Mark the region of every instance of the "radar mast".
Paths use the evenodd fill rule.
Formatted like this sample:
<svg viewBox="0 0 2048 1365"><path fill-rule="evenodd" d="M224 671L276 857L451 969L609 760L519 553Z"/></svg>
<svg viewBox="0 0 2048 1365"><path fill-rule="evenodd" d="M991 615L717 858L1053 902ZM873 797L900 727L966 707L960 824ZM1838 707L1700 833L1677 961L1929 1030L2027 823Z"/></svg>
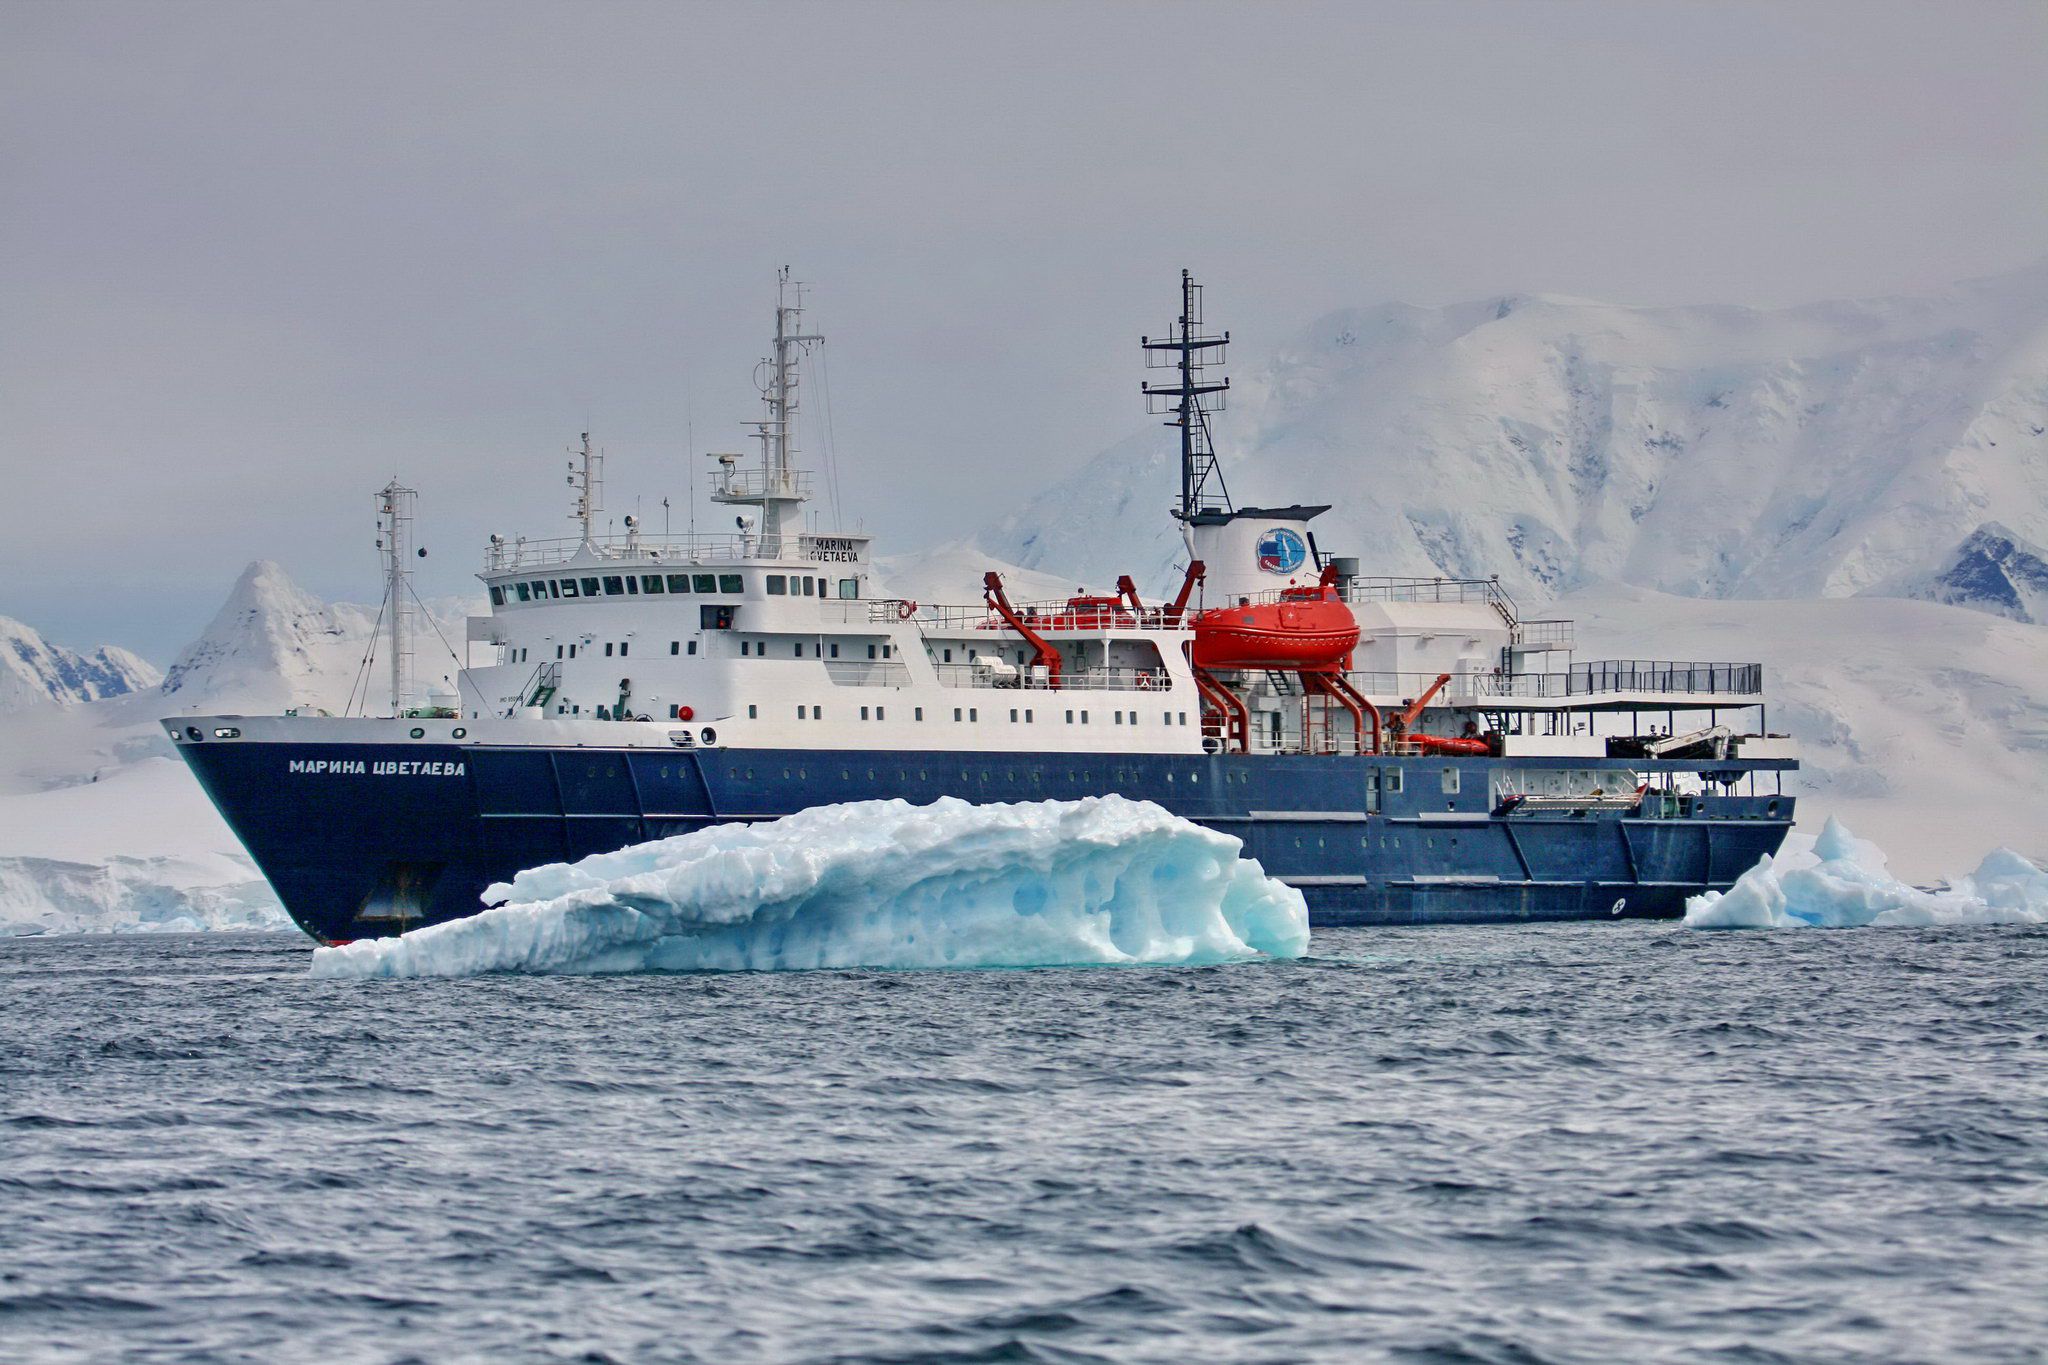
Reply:
<svg viewBox="0 0 2048 1365"><path fill-rule="evenodd" d="M762 450L759 476L744 474L724 461L713 477L713 501L757 506L762 510L758 530L761 554L777 557L787 552L782 542L785 523L795 521L795 509L809 498L809 474L796 469L796 417L799 407L799 361L812 345L824 342L823 335L802 332L803 283L792 280L787 265L778 271L778 295L772 353L755 370L767 416L751 425Z"/></svg>
<svg viewBox="0 0 2048 1365"><path fill-rule="evenodd" d="M1171 384L1142 383L1149 414L1172 414L1166 424L1181 429L1181 495L1175 516L1185 524L1204 511L1231 512L1232 505L1211 441L1209 414L1223 410L1230 381L1204 382L1203 370L1222 364L1229 334L1207 335L1202 332L1202 289L1185 269L1181 272L1182 310L1167 339L1140 338L1149 368L1175 370L1177 379Z"/></svg>

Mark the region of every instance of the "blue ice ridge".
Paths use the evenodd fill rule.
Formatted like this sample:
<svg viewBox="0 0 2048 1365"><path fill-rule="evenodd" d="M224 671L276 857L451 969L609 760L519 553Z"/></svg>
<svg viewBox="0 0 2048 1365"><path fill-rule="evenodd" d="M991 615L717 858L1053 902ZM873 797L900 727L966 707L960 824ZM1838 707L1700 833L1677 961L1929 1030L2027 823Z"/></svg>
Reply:
<svg viewBox="0 0 2048 1365"><path fill-rule="evenodd" d="M1888 871L1886 856L1872 842L1859 839L1832 817L1810 852L1788 850L1764 858L1725 893L1711 892L1687 900L1684 923L1693 928L1916 927L1959 925L2024 925L2048 923L2048 875L2017 853L2003 847L1987 855L1974 872L1937 891L1917 888L1899 880Z"/></svg>
<svg viewBox="0 0 2048 1365"><path fill-rule="evenodd" d="M724 825L527 871L487 889L482 913L388 938L317 950L311 974L321 977L465 976L491 972L568 973L846 968L947 968L1114 964L1200 964L1301 957L1310 937L1302 893L1265 875L1236 838L1183 820L1158 805L1111 795L1072 801L980 805L949 797L922 807L891 799L822 806L769 822Z"/></svg>

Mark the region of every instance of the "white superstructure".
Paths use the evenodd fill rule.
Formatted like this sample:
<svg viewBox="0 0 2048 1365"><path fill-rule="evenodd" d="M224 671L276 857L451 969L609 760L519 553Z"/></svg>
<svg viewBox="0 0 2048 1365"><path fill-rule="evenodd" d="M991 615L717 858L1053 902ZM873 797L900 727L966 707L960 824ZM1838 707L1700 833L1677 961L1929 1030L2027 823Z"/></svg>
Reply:
<svg viewBox="0 0 2048 1365"><path fill-rule="evenodd" d="M471 620L470 638L496 647L497 662L463 672L458 713L498 743L588 744L591 722L604 723L604 744L756 748L1211 753L1226 743L1190 666L1191 619L1201 605L1275 599L1282 585L1313 583L1326 562L1306 528L1320 506L1196 513L1189 540L1210 562L1207 585L1185 611L1124 596L997 607L998 588L969 605L923 604L879 595L868 535L803 528L812 480L796 463L801 359L824 338L803 329L801 300L785 271L761 387L767 416L755 424L758 461L722 455L710 477L712 501L735 511L732 529L713 534L648 535L629 517L624 535L598 535L602 457L585 437L570 472L579 535L554 540L492 539L483 573L492 614ZM1370 579L1339 572L1333 582L1361 628L1346 680L1389 716L1426 697L1407 734L1500 734L1505 753L1595 755L1607 734L1670 731L1679 712L1762 707L1760 670L1753 665L1573 662L1570 622L1523 620L1495 583L1444 579ZM1248 712L1247 749L1268 752L1356 752L1365 737L1315 711L1293 674L1242 671L1226 679Z"/></svg>

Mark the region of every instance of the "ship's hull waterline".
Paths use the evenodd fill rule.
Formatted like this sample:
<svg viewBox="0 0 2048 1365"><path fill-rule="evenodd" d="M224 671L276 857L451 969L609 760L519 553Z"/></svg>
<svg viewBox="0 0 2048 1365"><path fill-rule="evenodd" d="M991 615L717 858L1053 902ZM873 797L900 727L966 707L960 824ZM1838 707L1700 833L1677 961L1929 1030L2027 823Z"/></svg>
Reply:
<svg viewBox="0 0 2048 1365"><path fill-rule="evenodd" d="M324 943L390 935L479 912L483 889L522 870L727 822L774 819L813 805L896 796L920 804L946 795L987 802L1077 798L1116 791L1241 838L1267 871L1302 890L1314 925L1399 925L1677 917L1687 896L1722 888L1781 844L1794 815L1790 796L1700 794L1674 809L1578 807L1496 815L1493 783L1507 769L1523 777L1548 765L1613 771L1617 784L1685 772L1762 773L1776 764L1292 755L991 754L938 751L695 750L435 744L212 742L183 744L184 756L299 926Z"/></svg>

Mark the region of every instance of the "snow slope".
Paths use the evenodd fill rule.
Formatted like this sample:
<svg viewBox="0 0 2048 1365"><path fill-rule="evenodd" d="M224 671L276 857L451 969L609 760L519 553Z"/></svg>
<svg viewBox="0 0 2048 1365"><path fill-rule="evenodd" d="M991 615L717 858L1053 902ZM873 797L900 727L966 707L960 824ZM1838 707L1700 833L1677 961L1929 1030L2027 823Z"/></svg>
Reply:
<svg viewBox="0 0 2048 1365"><path fill-rule="evenodd" d="M161 926L184 920L214 928L282 923L275 900L161 731L159 718L178 713L272 713L292 707L346 711L376 619L374 608L322 603L303 591L275 563L257 562L247 567L210 625L180 655L160 687L65 707L45 706L0 716L0 934ZM444 636L462 642L469 604L458 599L426 603ZM428 630L418 644L419 673L428 681L455 667Z"/></svg>
<svg viewBox="0 0 2048 1365"><path fill-rule="evenodd" d="M1325 549L1362 556L1368 573L1498 575L1511 592L1537 602L1591 582L1615 581L1693 597L1841 597L1936 568L1988 521L2027 541L2048 542L2048 262L2024 272L1959 285L1937 297L1812 304L1798 308L1632 307L1555 297L1509 297L1432 308L1395 304L1330 313L1236 378L1216 433L1231 491L1239 504L1334 503L1315 526ZM974 545L1026 567L1163 584L1182 550L1164 513L1177 486L1172 432L1155 428L1113 447L1008 518L976 534ZM1212 295L1212 321L1229 306Z"/></svg>
<svg viewBox="0 0 2048 1365"><path fill-rule="evenodd" d="M72 704L156 688L163 676L151 663L118 646L104 646L86 655L52 644L31 627L11 618L0 616L0 715L47 703Z"/></svg>

